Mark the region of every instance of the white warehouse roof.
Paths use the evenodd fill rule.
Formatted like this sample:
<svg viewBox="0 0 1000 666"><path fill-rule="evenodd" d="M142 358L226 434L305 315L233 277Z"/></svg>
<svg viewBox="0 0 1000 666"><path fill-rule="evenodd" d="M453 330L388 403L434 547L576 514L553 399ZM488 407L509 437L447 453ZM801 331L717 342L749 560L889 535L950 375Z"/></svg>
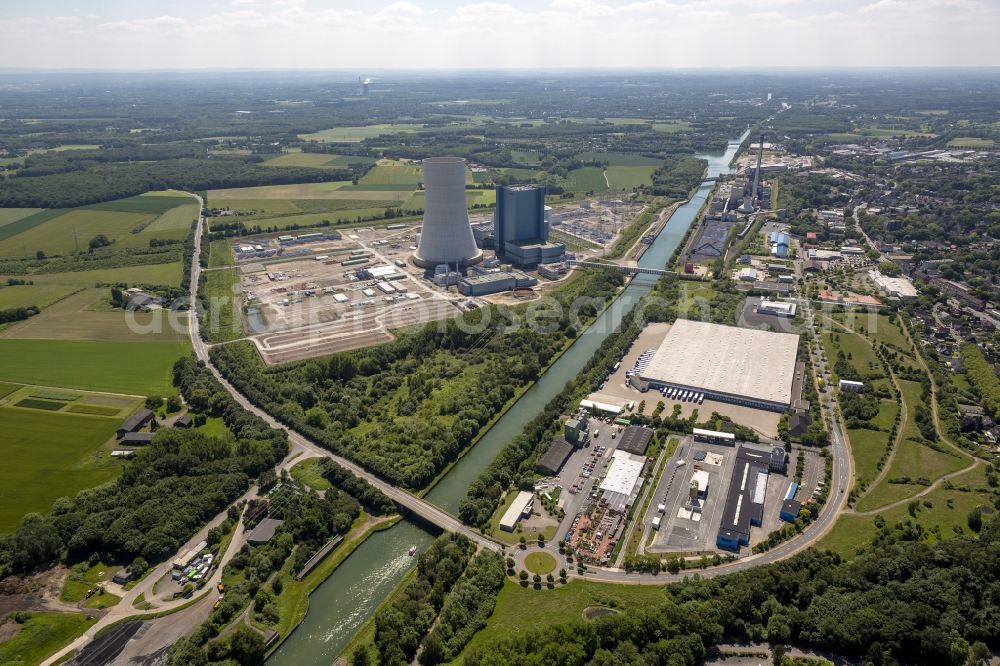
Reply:
<svg viewBox="0 0 1000 666"><path fill-rule="evenodd" d="M612 454L612 462L606 475L599 487L604 493L604 499L611 510L622 512L634 502L641 484L640 479L641 473L646 462L646 458L619 450L615 450Z"/></svg>
<svg viewBox="0 0 1000 666"><path fill-rule="evenodd" d="M673 324L641 377L646 380L785 405L790 404L792 383L799 335L773 332L678 319Z"/></svg>

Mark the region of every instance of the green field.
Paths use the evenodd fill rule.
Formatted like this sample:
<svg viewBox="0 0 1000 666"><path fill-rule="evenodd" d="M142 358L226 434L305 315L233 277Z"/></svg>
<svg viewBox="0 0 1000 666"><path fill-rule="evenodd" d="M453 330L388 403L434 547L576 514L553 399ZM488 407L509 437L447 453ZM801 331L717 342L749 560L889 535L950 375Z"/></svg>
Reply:
<svg viewBox="0 0 1000 666"><path fill-rule="evenodd" d="M5 381L142 395L156 394L171 395L177 393L172 384L172 367L177 358L189 352L189 345L185 342L120 342L1 339L0 344L0 381Z"/></svg>
<svg viewBox="0 0 1000 666"><path fill-rule="evenodd" d="M346 168L352 164L370 164L375 162L375 158L347 155L343 156L326 153L309 153L296 151L285 153L261 163L262 166L323 168L334 169Z"/></svg>
<svg viewBox="0 0 1000 666"><path fill-rule="evenodd" d="M650 166L609 166L606 171L607 179L612 189L618 189L629 190L644 185L650 185L652 174L656 167Z"/></svg>
<svg viewBox="0 0 1000 666"><path fill-rule="evenodd" d="M876 515L881 515L888 525L892 525L901 521L910 520L923 526L929 533L929 540L935 541L953 536L957 528L968 535L967 515L974 507L993 503L989 494L938 489L921 498L916 517L911 517L905 504L872 516L846 515L839 517L833 529L817 543L816 548L833 550L846 558L852 558L861 547L868 543L878 533L875 524ZM927 507L925 502L929 502L931 506Z"/></svg>
<svg viewBox="0 0 1000 666"><path fill-rule="evenodd" d="M32 612L28 620L13 637L0 642L0 664L9 664L13 666L33 666L40 663L48 656L80 635L97 620L93 617L80 613Z"/></svg>
<svg viewBox="0 0 1000 666"><path fill-rule="evenodd" d="M616 585L574 580L563 586L557 586L554 590L525 588L507 579L499 595L495 609L487 624L486 628L476 634L466 649L486 647L503 638L525 634L542 627L582 620L584 609L598 607L626 609L645 608L664 602L666 598L662 586ZM461 656L456 662L461 663Z"/></svg>
<svg viewBox="0 0 1000 666"><path fill-rule="evenodd" d="M476 204L483 206L489 206L495 204L495 190L491 189L485 190L467 190L466 195L467 201L470 208ZM403 210L422 210L424 206L424 191L414 192L402 205Z"/></svg>
<svg viewBox="0 0 1000 666"><path fill-rule="evenodd" d="M597 167L583 167L569 172L566 178L561 181L562 186L570 191L583 193L584 192L602 192L608 190L608 184L605 178L603 170Z"/></svg>
<svg viewBox="0 0 1000 666"><path fill-rule="evenodd" d="M231 246L229 240L217 240L211 242L208 247L209 258L208 263L208 268L227 267L234 265L234 259Z"/></svg>
<svg viewBox="0 0 1000 666"><path fill-rule="evenodd" d="M0 286L0 310L36 305L40 308L44 308L76 290L71 285L51 284L31 284L33 285Z"/></svg>
<svg viewBox="0 0 1000 666"><path fill-rule="evenodd" d="M45 210L9 223L0 227L0 256L31 256L40 250L49 255L66 254L76 251L86 251L90 240L100 234L114 241L116 247L147 247L152 238L182 240L186 235L192 221L197 216L197 205L190 196L164 195L144 195L67 210Z"/></svg>
<svg viewBox="0 0 1000 666"><path fill-rule="evenodd" d="M322 476L319 470L319 465L320 459L316 458L311 458L298 463L290 469L292 477L310 488L319 491L325 491L333 486L326 478Z"/></svg>
<svg viewBox="0 0 1000 666"><path fill-rule="evenodd" d="M299 135L300 138L306 141L314 141L326 143L354 143L366 139L389 134L400 133L409 133L416 132L424 127L419 124L377 124L373 125L333 128Z"/></svg>
<svg viewBox="0 0 1000 666"><path fill-rule="evenodd" d="M586 162L598 161L607 162L609 166L624 166L633 167L637 166L648 167L657 167L663 164L663 160L630 153L604 152L585 152L575 155L576 159Z"/></svg>
<svg viewBox="0 0 1000 666"><path fill-rule="evenodd" d="M986 138L968 137L959 137L948 142L948 147L955 148L973 149L992 148L996 145L994 140Z"/></svg>
<svg viewBox="0 0 1000 666"><path fill-rule="evenodd" d="M47 512L58 497L74 495L80 490L98 485L118 475L120 465L99 452L103 444L111 438L120 423L120 419L32 410L3 405L0 409L0 429L4 434L0 448L5 460L19 463L0 466L0 533L11 531L25 514L32 511Z"/></svg>
<svg viewBox="0 0 1000 666"><path fill-rule="evenodd" d="M30 216L41 211L43 209L35 208L0 208L0 227L3 227L9 224Z"/></svg>
<svg viewBox="0 0 1000 666"><path fill-rule="evenodd" d="M422 181L422 168L418 165L408 163L382 161L359 180L359 184L380 184L405 186L412 190Z"/></svg>
<svg viewBox="0 0 1000 666"><path fill-rule="evenodd" d="M888 447L888 432L880 432L864 429L848 429L847 433L851 446L851 451L855 466L855 476L859 481L864 480L871 481L878 473L877 464Z"/></svg>
<svg viewBox="0 0 1000 666"><path fill-rule="evenodd" d="M204 272L205 281L200 290L200 297L206 305L205 315L202 319L201 330L205 333L207 341L214 343L230 341L243 337L242 320L242 296L238 293L239 279L237 270L223 270Z"/></svg>
<svg viewBox="0 0 1000 666"><path fill-rule="evenodd" d="M551 573L557 568L557 562L553 556L544 552L534 552L525 557L525 567L530 573L544 575Z"/></svg>

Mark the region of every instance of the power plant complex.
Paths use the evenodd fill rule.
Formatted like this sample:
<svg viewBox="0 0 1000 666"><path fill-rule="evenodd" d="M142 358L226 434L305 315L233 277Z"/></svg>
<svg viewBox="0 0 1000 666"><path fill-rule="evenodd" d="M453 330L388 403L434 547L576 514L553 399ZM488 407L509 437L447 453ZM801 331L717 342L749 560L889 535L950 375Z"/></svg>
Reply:
<svg viewBox="0 0 1000 666"><path fill-rule="evenodd" d="M423 180L425 192L424 218L417 249L413 257L414 263L423 268L433 268L442 264L451 266L466 267L482 261L482 251L477 248L468 216L465 190L466 170L466 160L459 157L431 157L423 160Z"/></svg>

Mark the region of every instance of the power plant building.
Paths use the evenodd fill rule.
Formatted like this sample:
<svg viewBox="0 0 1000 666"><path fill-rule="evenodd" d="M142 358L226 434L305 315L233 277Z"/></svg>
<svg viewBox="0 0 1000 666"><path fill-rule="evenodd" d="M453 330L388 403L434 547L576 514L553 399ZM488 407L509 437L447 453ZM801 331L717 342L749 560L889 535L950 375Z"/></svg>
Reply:
<svg viewBox="0 0 1000 666"><path fill-rule="evenodd" d="M462 157L432 157L423 160L423 180L425 192L424 218L416 252L413 257L416 264L423 268L433 268L441 264L464 266L475 264L482 260L482 252L476 245L468 216L465 190L466 162Z"/></svg>
<svg viewBox="0 0 1000 666"><path fill-rule="evenodd" d="M639 375L653 389L673 388L704 394L705 399L774 411L784 411L790 407L799 335L773 332L678 319L673 324L647 366Z"/></svg>
<svg viewBox="0 0 1000 666"><path fill-rule="evenodd" d="M518 267L530 267L562 261L565 257L565 246L560 243L548 243L549 225L545 217L544 188L533 186L522 185L518 186L497 186L496 191L496 203L493 226L493 245L497 256Z"/></svg>
<svg viewBox="0 0 1000 666"><path fill-rule="evenodd" d="M531 287L539 284L537 279L520 271L512 270L470 275L458 281L458 288L460 293L465 296L476 297L506 291Z"/></svg>

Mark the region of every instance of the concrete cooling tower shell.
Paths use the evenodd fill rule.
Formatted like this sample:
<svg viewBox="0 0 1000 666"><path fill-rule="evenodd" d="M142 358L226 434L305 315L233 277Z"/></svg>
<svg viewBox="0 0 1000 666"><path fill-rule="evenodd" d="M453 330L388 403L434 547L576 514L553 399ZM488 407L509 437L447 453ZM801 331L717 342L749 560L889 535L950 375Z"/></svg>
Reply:
<svg viewBox="0 0 1000 666"><path fill-rule="evenodd" d="M423 160L423 181L425 193L424 217L417 250L413 257L416 264L424 268L432 268L440 264L467 266L482 261L482 252L477 248L468 217L465 191L466 163L462 157L431 157Z"/></svg>

